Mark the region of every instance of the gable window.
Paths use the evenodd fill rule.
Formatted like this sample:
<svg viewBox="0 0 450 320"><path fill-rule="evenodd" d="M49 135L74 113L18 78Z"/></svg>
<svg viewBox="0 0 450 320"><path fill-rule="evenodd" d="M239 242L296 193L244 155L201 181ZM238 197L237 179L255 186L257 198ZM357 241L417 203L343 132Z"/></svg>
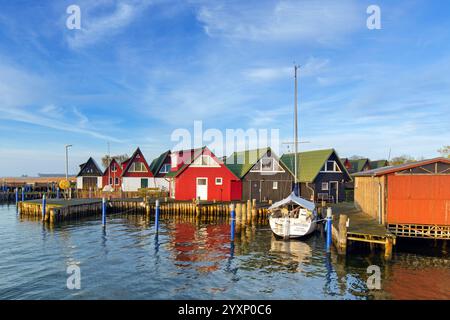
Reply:
<svg viewBox="0 0 450 320"><path fill-rule="evenodd" d="M274 158L267 157L263 157L256 163L250 171L253 172L284 172L284 170Z"/></svg>
<svg viewBox="0 0 450 320"><path fill-rule="evenodd" d="M171 168L171 164L167 163L165 165L164 163L159 172L162 173L167 173L169 172Z"/></svg>
<svg viewBox="0 0 450 320"><path fill-rule="evenodd" d="M139 162L133 162L130 167L129 172L147 172L147 170L144 164L145 163Z"/></svg>
<svg viewBox="0 0 450 320"><path fill-rule="evenodd" d="M274 190L278 189L278 181L273 181L273 188Z"/></svg>
<svg viewBox="0 0 450 320"><path fill-rule="evenodd" d="M195 159L195 160L192 165L192 166L197 167L220 167L220 165L209 155L202 155Z"/></svg>
<svg viewBox="0 0 450 320"><path fill-rule="evenodd" d="M215 184L218 185L222 185L223 183L223 178L219 177L215 178Z"/></svg>
<svg viewBox="0 0 450 320"><path fill-rule="evenodd" d="M332 160L328 160L322 168L321 172L341 172L339 166L336 161Z"/></svg>
<svg viewBox="0 0 450 320"><path fill-rule="evenodd" d="M322 182L322 187L320 188L324 191L325 191L329 190L329 186L328 182Z"/></svg>

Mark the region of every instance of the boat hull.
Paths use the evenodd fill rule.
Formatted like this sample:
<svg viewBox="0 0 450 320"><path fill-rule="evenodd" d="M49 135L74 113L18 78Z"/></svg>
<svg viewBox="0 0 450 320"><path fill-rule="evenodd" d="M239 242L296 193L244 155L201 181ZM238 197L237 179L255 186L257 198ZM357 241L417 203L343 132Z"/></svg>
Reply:
<svg viewBox="0 0 450 320"><path fill-rule="evenodd" d="M292 239L293 238L298 238L306 236L310 234L316 230L316 221L312 220L308 221L303 220L305 219L287 218L282 217L280 218L269 217L269 222L272 232L279 237Z"/></svg>

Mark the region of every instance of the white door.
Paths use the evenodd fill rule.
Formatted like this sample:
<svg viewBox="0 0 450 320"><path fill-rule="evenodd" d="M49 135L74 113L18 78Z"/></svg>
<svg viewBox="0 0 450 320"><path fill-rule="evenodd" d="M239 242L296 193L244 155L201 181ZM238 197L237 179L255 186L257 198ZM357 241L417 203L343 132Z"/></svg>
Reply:
<svg viewBox="0 0 450 320"><path fill-rule="evenodd" d="M207 200L208 194L208 179L206 178L197 178L196 187L196 197L197 199L200 198L200 200Z"/></svg>

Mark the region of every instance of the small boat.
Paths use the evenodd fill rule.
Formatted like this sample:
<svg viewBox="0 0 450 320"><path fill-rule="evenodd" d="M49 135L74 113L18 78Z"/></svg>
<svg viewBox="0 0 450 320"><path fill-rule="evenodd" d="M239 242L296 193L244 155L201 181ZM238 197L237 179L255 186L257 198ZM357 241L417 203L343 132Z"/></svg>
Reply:
<svg viewBox="0 0 450 320"><path fill-rule="evenodd" d="M309 201L298 196L300 192L299 189L297 171L298 173L297 153L298 155L298 136L297 113L297 66L295 66L295 95L294 118L294 191L286 198L273 204L269 209L269 224L274 234L287 240L293 238L297 238L305 236L315 231L318 218L314 202Z"/></svg>
<svg viewBox="0 0 450 320"><path fill-rule="evenodd" d="M286 198L273 204L269 209L269 224L274 234L285 239L297 238L305 236L316 230L317 220L317 211L314 203L297 196L293 192Z"/></svg>

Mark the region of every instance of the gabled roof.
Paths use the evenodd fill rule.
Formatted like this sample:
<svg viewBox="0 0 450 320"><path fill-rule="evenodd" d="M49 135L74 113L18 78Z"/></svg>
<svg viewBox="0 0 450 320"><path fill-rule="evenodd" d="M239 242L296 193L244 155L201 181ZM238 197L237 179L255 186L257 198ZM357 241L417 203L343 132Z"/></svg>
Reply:
<svg viewBox="0 0 450 320"><path fill-rule="evenodd" d="M363 159L349 160L350 166L351 164L351 169L349 170L351 173L358 172L362 171L367 164L370 164L368 157Z"/></svg>
<svg viewBox="0 0 450 320"><path fill-rule="evenodd" d="M436 158L425 160L408 163L393 166L389 166L371 170L363 172L359 172L352 175L356 177L363 176L379 176L397 172L406 170L426 165L440 162L450 164L450 159L439 157L441 158Z"/></svg>
<svg viewBox="0 0 450 320"><path fill-rule="evenodd" d="M237 152L232 153L226 160L225 163L229 170L233 172L238 178L242 179L259 160L265 155L269 152L275 159L279 161L281 166L285 167L293 176L293 174L290 169L283 163L279 159L269 146L264 148L256 149Z"/></svg>
<svg viewBox="0 0 450 320"><path fill-rule="evenodd" d="M87 162L80 165L80 170L76 177L81 176L82 176L83 172L88 166L89 165L93 166L93 167L96 172L93 173L99 175L97 176L102 176L103 174L101 170L95 160L91 157L90 157Z"/></svg>
<svg viewBox="0 0 450 320"><path fill-rule="evenodd" d="M114 158L112 158L110 163L108 167L104 170L103 175L105 175L108 173L108 169L113 165L114 162L119 168L121 168L121 164L119 164L117 160Z"/></svg>
<svg viewBox="0 0 450 320"><path fill-rule="evenodd" d="M242 178L270 149L269 146L264 148L243 151L239 152L234 152L226 159L225 164L237 177Z"/></svg>
<svg viewBox="0 0 450 320"><path fill-rule="evenodd" d="M197 157L201 155L206 148L206 146L202 146L204 147L194 149L182 150L176 151L171 154L183 154L183 157L186 157L186 154L189 154L188 159L185 158L185 160L182 166L176 170L170 171L166 174L166 177L175 177L178 175L188 167Z"/></svg>
<svg viewBox="0 0 450 320"><path fill-rule="evenodd" d="M377 160L373 161L370 161L370 167L371 169L375 169L388 166L389 164L387 160Z"/></svg>
<svg viewBox="0 0 450 320"><path fill-rule="evenodd" d="M125 164L126 162L126 166L123 168L122 175L123 177L128 171L128 170L136 157L139 153L141 155L145 165L146 165L147 168L149 168L148 164L144 156L139 147L137 147L137 148L131 157L127 160L122 163ZM152 174L150 170L149 172L151 174Z"/></svg>
<svg viewBox="0 0 450 320"><path fill-rule="evenodd" d="M347 170L340 160L336 153L334 149L325 149L323 150L317 150L297 153L297 161L298 165L297 180L300 182L313 182L316 178L319 173L326 162L331 156L332 154L336 154L336 158L339 163L340 161L340 167L343 173L347 175L350 180L351 177ZM295 172L295 162L294 153L282 155L281 160L292 172Z"/></svg>
<svg viewBox="0 0 450 320"><path fill-rule="evenodd" d="M170 150L167 151L163 153L158 157L153 160L150 165L150 170L153 174L154 175L158 174L167 156L170 155Z"/></svg>

